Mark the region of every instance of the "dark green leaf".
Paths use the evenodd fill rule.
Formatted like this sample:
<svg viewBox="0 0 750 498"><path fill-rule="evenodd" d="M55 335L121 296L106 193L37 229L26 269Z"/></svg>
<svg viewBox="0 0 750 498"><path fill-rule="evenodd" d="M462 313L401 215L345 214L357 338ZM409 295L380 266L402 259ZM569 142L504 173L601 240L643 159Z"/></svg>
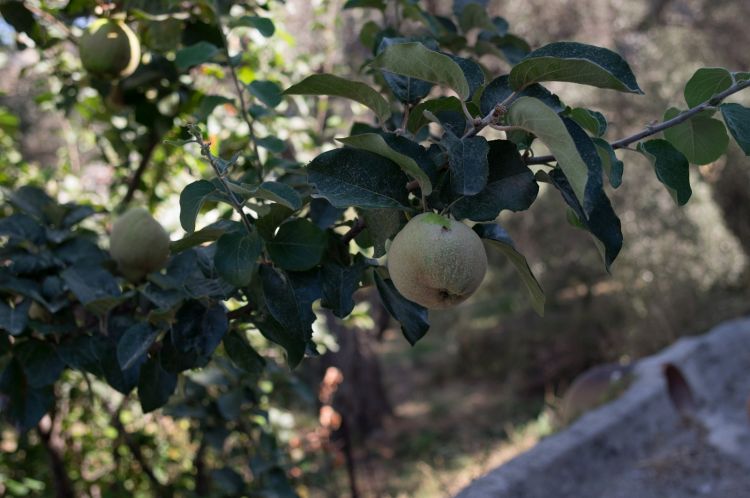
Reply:
<svg viewBox="0 0 750 498"><path fill-rule="evenodd" d="M275 31L275 25L271 19L257 16L252 16L246 15L237 19L232 22L232 27L248 27L256 29L266 38L271 37Z"/></svg>
<svg viewBox="0 0 750 498"><path fill-rule="evenodd" d="M488 30L494 30L495 26L490 20L485 6L473 2L466 5L462 10L459 17L459 24L464 34L473 28L478 28Z"/></svg>
<svg viewBox="0 0 750 498"><path fill-rule="evenodd" d="M477 194L483 190L487 183L489 170L487 157L489 150L488 142L484 137L478 136L460 138L446 131L441 142L448 155L451 175L451 187L455 194L468 196Z"/></svg>
<svg viewBox="0 0 750 498"><path fill-rule="evenodd" d="M574 108L567 111L567 116L574 120L577 123L596 137L601 137L606 132L607 126L606 118L599 112L583 108Z"/></svg>
<svg viewBox="0 0 750 498"><path fill-rule="evenodd" d="M366 266L362 258L357 258L351 266L346 266L329 261L325 262L322 268L322 290L323 294L321 304L325 308L331 309L334 315L340 318L344 318L351 313L355 305L353 295L358 288Z"/></svg>
<svg viewBox="0 0 750 498"><path fill-rule="evenodd" d="M307 77L302 81L285 90L283 93L287 95L325 95L342 97L357 101L374 111L383 124L390 117L391 113L389 104L381 94L364 83L349 80L329 74L316 74Z"/></svg>
<svg viewBox="0 0 750 498"><path fill-rule="evenodd" d="M419 79L397 74L387 71L381 71L383 77L396 98L403 103L410 104L416 103L427 95L433 87L433 83ZM394 45L402 44L415 41L411 38L391 37L382 37L377 48L377 53L380 54L387 48ZM434 41L425 41L429 49L437 50L438 46Z"/></svg>
<svg viewBox="0 0 750 498"><path fill-rule="evenodd" d="M347 0L341 9L362 8L372 8L383 11L386 7L386 0Z"/></svg>
<svg viewBox="0 0 750 498"><path fill-rule="evenodd" d="M469 96L464 100L471 100L478 89L484 85L485 81L485 76L484 72L479 64L470 59L459 57L448 53L440 52L451 58L462 70L469 86Z"/></svg>
<svg viewBox="0 0 750 498"><path fill-rule="evenodd" d="M686 121L664 130L664 137L693 164L702 165L710 163L719 158L727 150L729 139L724 124L720 121L699 113ZM675 117L682 112L676 108L670 108L665 112L664 119L666 121Z"/></svg>
<svg viewBox="0 0 750 498"><path fill-rule="evenodd" d="M327 244L327 238L326 233L311 222L301 217L281 224L273 239L266 244L268 252L276 265L284 269L294 271L302 271L310 269L317 265L321 260Z"/></svg>
<svg viewBox="0 0 750 498"><path fill-rule="evenodd" d="M332 150L319 155L308 165L308 178L310 183L316 187L320 195L326 198L334 207L343 208L354 206L369 208L395 208L406 209L408 205L408 192L405 187L409 180L397 164L377 154L357 149L345 148Z"/></svg>
<svg viewBox="0 0 750 498"><path fill-rule="evenodd" d="M509 84L508 75L504 75L496 78L488 84L482 94L480 102L480 109L482 114L486 115L494 109L496 105L502 102L512 95L514 91ZM556 112L563 111L563 106L558 97L550 92L540 84L532 84L519 93L522 96L535 98L546 104Z"/></svg>
<svg viewBox="0 0 750 498"><path fill-rule="evenodd" d="M37 244L43 243L45 234L44 227L31 217L21 213L14 213L16 214L0 219L0 235L9 237L19 242L27 241Z"/></svg>
<svg viewBox="0 0 750 498"><path fill-rule="evenodd" d="M253 80L247 87L250 93L264 104L271 108L278 106L282 100L282 89L276 82L265 80Z"/></svg>
<svg viewBox="0 0 750 498"><path fill-rule="evenodd" d="M198 180L186 186L180 194L180 221L181 225L186 232L190 233L194 232L196 219L201 208L207 197L216 191L214 184L206 180Z"/></svg>
<svg viewBox="0 0 750 498"><path fill-rule="evenodd" d="M377 288L383 304L390 315L400 322L403 334L412 346L425 335L429 328L428 315L427 309L406 299L398 292L390 279L383 279L376 270L373 275Z"/></svg>
<svg viewBox="0 0 750 498"><path fill-rule="evenodd" d="M510 84L514 89L520 90L531 84L544 81L565 81L638 94L643 94L628 64L619 54L607 49L575 42L558 42L550 44L531 52L510 71Z"/></svg>
<svg viewBox="0 0 750 498"><path fill-rule="evenodd" d="M146 413L153 411L165 405L173 393L177 385L177 374L166 371L161 365L158 357L152 357L141 367L138 385L138 394L143 412Z"/></svg>
<svg viewBox="0 0 750 498"><path fill-rule="evenodd" d="M654 167L656 175L660 182L664 184L677 204L682 205L687 203L692 193L689 178L689 164L685 156L672 146L668 141L661 139L656 139L639 143L638 148L650 161Z"/></svg>
<svg viewBox="0 0 750 498"><path fill-rule="evenodd" d="M147 323L137 323L127 329L119 340L117 346L117 359L121 369L128 369L144 356L151 346L159 334L158 330L154 329Z"/></svg>
<svg viewBox="0 0 750 498"><path fill-rule="evenodd" d="M386 47L371 63L372 67L384 70L391 73L437 84L448 87L454 90L463 101L470 97L470 87L460 66L449 57L429 49L419 42L410 42L408 43L396 43Z"/></svg>
<svg viewBox="0 0 750 498"><path fill-rule="evenodd" d="M28 385L32 388L39 388L54 384L60 376L65 366L65 364L56 352L55 347L50 343L34 339L16 343L13 348L13 353L22 367L24 371Z"/></svg>
<svg viewBox="0 0 750 498"><path fill-rule="evenodd" d="M287 207L279 204L276 204L271 206L270 212L257 220L256 225L255 225L260 235L266 240L272 239L275 232L279 225L293 214L293 211Z"/></svg>
<svg viewBox="0 0 750 498"><path fill-rule="evenodd" d="M262 242L257 232L249 233L241 226L237 231L226 233L219 238L216 247L214 258L214 266L217 272L224 280L237 287L244 287L250 283L257 270L257 261L262 251Z"/></svg>
<svg viewBox="0 0 750 498"><path fill-rule="evenodd" d="M711 99L715 95L729 88L733 83L733 79L731 73L725 69L716 67L718 68L701 68L696 71L687 83L684 90L684 96L689 108L691 108Z"/></svg>
<svg viewBox="0 0 750 498"><path fill-rule="evenodd" d="M24 330L28 322L28 312L32 302L30 298L25 300L12 307L7 304L2 300L0 300L0 330L3 330L7 332L11 335L20 335Z"/></svg>
<svg viewBox="0 0 750 498"><path fill-rule="evenodd" d="M192 247L216 240L229 230L237 226L229 220L220 220L188 235L179 240L174 241L170 243L170 253L175 254L179 253Z"/></svg>
<svg viewBox="0 0 750 498"><path fill-rule="evenodd" d="M539 188L532 172L524 163L515 145L511 142L503 140L494 140L489 142L488 160L489 164L489 174L486 187L478 194L458 199L451 209L451 214L458 219L467 218L476 221L493 221L502 210L521 211L528 209L536 198Z"/></svg>
<svg viewBox="0 0 750 498"><path fill-rule="evenodd" d="M275 136L265 136L267 137L258 138L256 141L257 145L275 153L280 153L286 149L286 143L282 140Z"/></svg>
<svg viewBox="0 0 750 498"><path fill-rule="evenodd" d="M61 276L73 294L88 308L98 314L103 314L120 302L121 291L117 282L114 277L100 266L88 264L84 262L68 268L62 272Z"/></svg>
<svg viewBox="0 0 750 498"><path fill-rule="evenodd" d="M201 366L207 364L214 351L228 330L228 320L226 314L226 310L222 304L216 303L206 307L198 301L191 301L182 306L176 316L176 321L171 330L171 342L179 354L190 360L192 365Z"/></svg>
<svg viewBox="0 0 750 498"><path fill-rule="evenodd" d="M612 187L617 188L622 184L622 177L624 170L624 165L622 161L618 159L613 148L606 140L599 138L592 138L592 141L595 145L599 154L603 169L607 176Z"/></svg>
<svg viewBox="0 0 750 498"><path fill-rule="evenodd" d="M39 389L34 389L28 384L21 366L16 360L11 360L0 377L0 392L7 396L7 402L3 408L3 414L21 431L26 431L36 426L39 421L53 404L55 399L52 385Z"/></svg>
<svg viewBox="0 0 750 498"><path fill-rule="evenodd" d="M435 99L428 100L421 102L412 108L406 126L407 130L415 134L424 126L428 125L430 120L425 117L424 111L428 111L436 115L443 111L449 111L458 113L462 113L462 107L461 102L457 97L439 97Z"/></svg>
<svg viewBox="0 0 750 498"><path fill-rule="evenodd" d="M432 187L430 179L428 176L411 157L400 153L395 150L388 145L381 135L373 133L366 133L343 138L337 138L337 140L351 147L369 151L380 155L398 164L404 172L417 180L424 195L429 195L432 191Z"/></svg>
<svg viewBox="0 0 750 498"><path fill-rule="evenodd" d="M280 327L275 329L276 336L272 340L286 349L290 366L294 367L302 360L308 343L312 337L312 324L315 320L315 315L311 307L314 300L318 297L313 287L302 281L296 284L286 273L263 264L260 269L260 274L267 307L270 314ZM265 332L261 324L256 322L264 336Z"/></svg>
<svg viewBox="0 0 750 498"><path fill-rule="evenodd" d="M386 253L385 248L386 241L393 238L400 229L405 221L405 217L400 210L392 209L364 209L360 211L366 223L366 228L362 235L368 235L374 250L373 256L377 258L382 256ZM360 238L357 238L358 243Z"/></svg>
<svg viewBox="0 0 750 498"><path fill-rule="evenodd" d="M249 374L257 376L261 374L265 367L265 361L240 333L229 333L224 336L223 342L224 348L227 354L234 364Z"/></svg>
<svg viewBox="0 0 750 498"><path fill-rule="evenodd" d="M532 307L542 317L544 313L545 297L544 292L531 270L525 257L517 251L508 233L500 226L496 224L478 224L473 227L474 231L492 247L501 251L511 262L518 273L528 292Z"/></svg>
<svg viewBox="0 0 750 498"><path fill-rule="evenodd" d="M204 41L202 41L192 45L181 49L176 53L174 62L179 71L183 71L191 67L211 61L220 50L214 45Z"/></svg>
<svg viewBox="0 0 750 498"><path fill-rule="evenodd" d="M206 95L201 99L199 107L193 114L196 120L197 121L204 122L209 117L216 107L226 104L230 104L234 105L234 100L218 95ZM173 145L180 145L178 142Z"/></svg>
<svg viewBox="0 0 750 498"><path fill-rule="evenodd" d="M750 109L739 104L733 103L725 103L720 106L722 116L727 127L737 143L742 149L746 156L750 156Z"/></svg>

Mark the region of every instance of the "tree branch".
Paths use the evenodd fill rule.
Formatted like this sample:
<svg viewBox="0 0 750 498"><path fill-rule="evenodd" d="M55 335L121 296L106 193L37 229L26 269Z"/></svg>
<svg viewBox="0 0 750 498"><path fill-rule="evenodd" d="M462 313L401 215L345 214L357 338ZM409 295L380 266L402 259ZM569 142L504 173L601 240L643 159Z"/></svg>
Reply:
<svg viewBox="0 0 750 498"><path fill-rule="evenodd" d="M746 80L734 84L724 91L714 96L710 99L680 114L673 118L653 126L648 126L643 130L637 133L623 138L611 143L612 149L619 149L626 148L631 144L649 136L656 134L664 130L684 122L706 109L720 104L725 98L750 86L750 80ZM556 160L553 154L544 156L530 157L524 161L527 165L538 164L545 164Z"/></svg>
<svg viewBox="0 0 750 498"><path fill-rule="evenodd" d="M44 447L48 455L50 466L54 480L55 486L55 498L75 498L75 491L65 468L64 460L61 454L60 439L59 434L55 433L56 425L50 416L45 416L39 423L37 427L37 431Z"/></svg>
<svg viewBox="0 0 750 498"><path fill-rule="evenodd" d="M249 130L249 135L254 154L258 164L258 171L264 176L263 168L260 162L259 152L252 122L248 113L244 96L244 92L241 86L234 66L230 60L228 65L233 83L240 102L240 114L248 126ZM218 1L214 1L214 8L216 15L216 21L221 34L224 47L224 52L228 59L230 59L228 43L228 39L225 33L221 18Z"/></svg>
<svg viewBox="0 0 750 498"><path fill-rule="evenodd" d="M357 218L351 228L343 235L341 240L343 244L347 244L363 231L366 227L366 223L364 219L361 218Z"/></svg>
<svg viewBox="0 0 750 498"><path fill-rule="evenodd" d="M138 167L128 183L128 189L121 202L122 206L127 206L132 200L141 183L141 179L147 168L154 152L159 141L153 132L150 132L150 137L145 149L141 152L141 159Z"/></svg>

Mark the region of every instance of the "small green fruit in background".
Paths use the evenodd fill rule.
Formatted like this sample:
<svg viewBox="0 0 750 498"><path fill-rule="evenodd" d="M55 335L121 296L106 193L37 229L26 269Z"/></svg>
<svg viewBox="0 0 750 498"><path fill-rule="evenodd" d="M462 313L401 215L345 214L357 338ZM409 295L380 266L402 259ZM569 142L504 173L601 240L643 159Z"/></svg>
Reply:
<svg viewBox="0 0 750 498"><path fill-rule="evenodd" d="M452 307L464 301L476 291L485 276L487 265L486 252L479 236L463 223L432 213L423 213L411 219L395 237L388 251L387 262L389 273L395 287L406 299L431 309L440 309Z"/></svg>
<svg viewBox="0 0 750 498"><path fill-rule="evenodd" d="M110 19L99 19L91 23L79 40L79 52L82 64L89 73L101 77L112 78L125 77L133 73L139 64L141 55L140 43L134 32L123 21Z"/></svg>
<svg viewBox="0 0 750 498"><path fill-rule="evenodd" d="M147 274L162 268L168 259L170 239L166 231L151 215L145 208L131 208L114 222L110 238L110 254L124 276L133 282L141 279Z"/></svg>

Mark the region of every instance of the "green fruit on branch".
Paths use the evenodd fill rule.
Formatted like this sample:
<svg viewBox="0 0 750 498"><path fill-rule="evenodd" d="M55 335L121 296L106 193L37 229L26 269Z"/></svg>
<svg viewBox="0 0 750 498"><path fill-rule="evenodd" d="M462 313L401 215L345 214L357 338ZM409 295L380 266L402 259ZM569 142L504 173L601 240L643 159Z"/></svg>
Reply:
<svg viewBox="0 0 750 498"><path fill-rule="evenodd" d="M141 55L140 43L134 32L123 21L108 19L99 19L91 23L79 40L79 52L82 64L88 72L99 77L112 78L125 77L133 73L139 64Z"/></svg>
<svg viewBox="0 0 750 498"><path fill-rule="evenodd" d="M147 274L162 268L168 259L170 239L166 231L151 215L145 208L131 208L114 222L110 238L110 253L122 274L131 281L137 281L141 279Z"/></svg>
<svg viewBox="0 0 750 498"><path fill-rule="evenodd" d="M486 253L480 237L472 230L461 222L432 213L423 213L411 219L395 237L388 251L387 262L389 273L395 287L406 299L431 309L440 309L452 307L464 301L476 291L485 276L487 265Z"/></svg>

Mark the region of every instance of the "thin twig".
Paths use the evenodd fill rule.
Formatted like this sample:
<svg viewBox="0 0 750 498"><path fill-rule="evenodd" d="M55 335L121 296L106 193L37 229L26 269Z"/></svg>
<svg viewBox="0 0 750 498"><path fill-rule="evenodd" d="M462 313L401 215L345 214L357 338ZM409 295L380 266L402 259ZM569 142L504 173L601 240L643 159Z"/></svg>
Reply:
<svg viewBox="0 0 750 498"><path fill-rule="evenodd" d="M132 200L141 183L141 179L147 168L154 152L159 141L154 135L154 133L150 133L150 137L145 149L141 152L141 159L138 167L128 183L128 188L126 193L121 202L122 206L127 206Z"/></svg>
<svg viewBox="0 0 750 498"><path fill-rule="evenodd" d="M506 113L508 108L515 100L521 96L520 91L515 91L498 104L496 104L490 112L480 120L475 120L472 128L467 131L462 138L466 138L474 136L487 126L495 123Z"/></svg>
<svg viewBox="0 0 750 498"><path fill-rule="evenodd" d="M188 128L190 134L194 137L194 141L200 146L201 151L201 155L205 157L212 167L217 177L221 183L230 202L235 210L239 215L248 232L252 234L254 231L252 223L244 211L242 204L231 189L225 177L225 173L221 169L217 163L217 158L211 153L210 146L210 142L203 141L202 133L198 127L194 125L189 125Z"/></svg>
<svg viewBox="0 0 750 498"><path fill-rule="evenodd" d="M22 2L24 7L35 15L44 19L48 22L54 25L64 33L67 39L77 46L77 41L71 30L67 26L64 22L58 19L48 12L28 2Z"/></svg>
<svg viewBox="0 0 750 498"><path fill-rule="evenodd" d="M249 135L254 154L258 164L258 171L264 176L263 168L260 162L260 156L256 138L252 122L248 113L243 90L241 86L234 66L231 62L229 52L228 39L224 31L224 27L221 21L221 18L218 1L214 1L214 8L216 15L216 20L223 42L225 55L227 56L230 73L237 94L240 102L240 114L248 126L249 130Z"/></svg>
<svg viewBox="0 0 750 498"><path fill-rule="evenodd" d="M686 121L702 111L716 106L727 97L744 89L750 86L750 80L746 80L737 83L706 101L682 113L671 119L662 122L657 125L651 125L639 132L610 143L613 149L621 149L628 148L629 145L647 137L651 136L671 127L675 126ZM554 155L547 155L528 158L525 162L530 165L535 164L545 164L556 160Z"/></svg>
<svg viewBox="0 0 750 498"><path fill-rule="evenodd" d="M361 218L357 218L351 228L343 235L341 240L343 244L347 244L363 231L366 227L366 223L364 219Z"/></svg>

